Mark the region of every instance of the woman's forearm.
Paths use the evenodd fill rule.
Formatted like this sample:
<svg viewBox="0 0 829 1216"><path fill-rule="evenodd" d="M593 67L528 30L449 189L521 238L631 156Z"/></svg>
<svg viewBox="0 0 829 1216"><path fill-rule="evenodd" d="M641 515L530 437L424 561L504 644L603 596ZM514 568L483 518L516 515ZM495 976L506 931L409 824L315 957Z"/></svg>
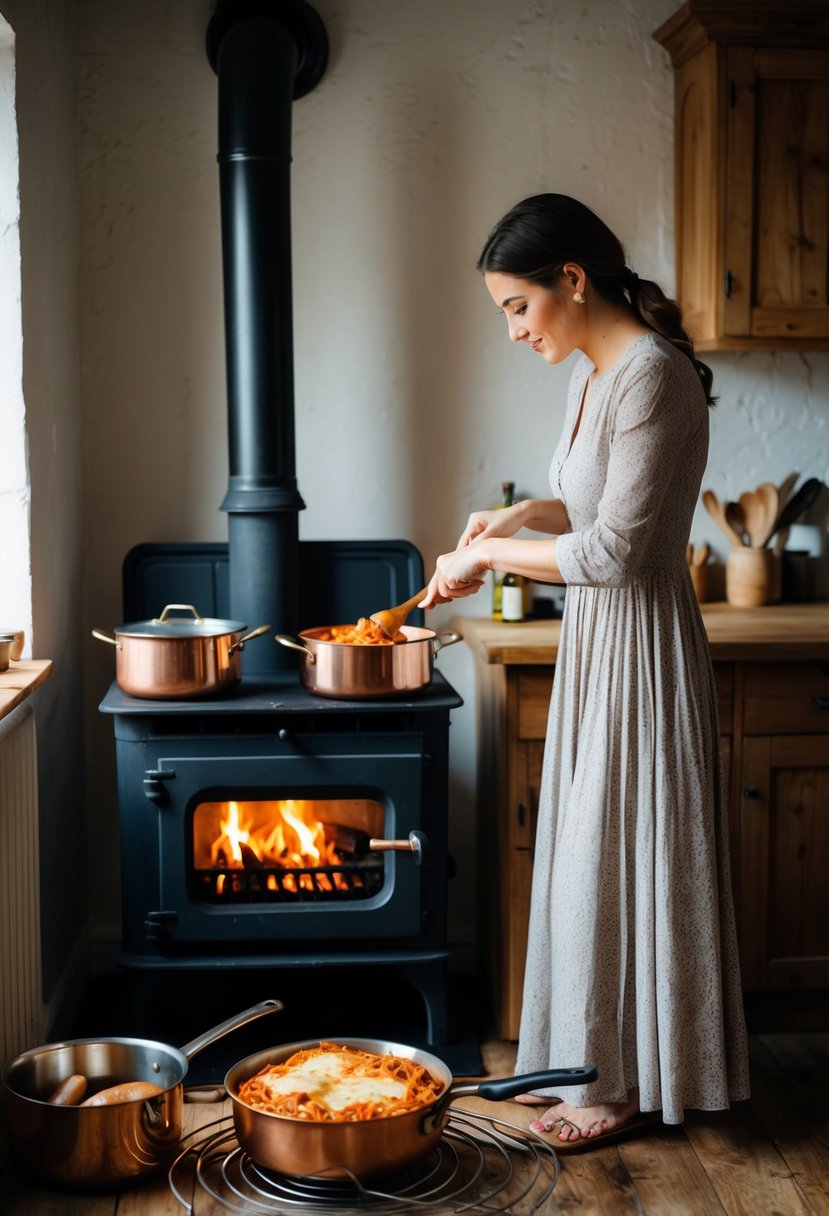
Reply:
<svg viewBox="0 0 829 1216"><path fill-rule="evenodd" d="M541 582L564 583L557 561L557 540L553 538L546 540L529 540L509 538L491 538L480 542L488 569L503 573L512 573Z"/></svg>
<svg viewBox="0 0 829 1216"><path fill-rule="evenodd" d="M553 535L560 535L570 530L570 526L563 501L559 499L550 500L526 499L515 505L520 509L522 526L526 527L532 530Z"/></svg>

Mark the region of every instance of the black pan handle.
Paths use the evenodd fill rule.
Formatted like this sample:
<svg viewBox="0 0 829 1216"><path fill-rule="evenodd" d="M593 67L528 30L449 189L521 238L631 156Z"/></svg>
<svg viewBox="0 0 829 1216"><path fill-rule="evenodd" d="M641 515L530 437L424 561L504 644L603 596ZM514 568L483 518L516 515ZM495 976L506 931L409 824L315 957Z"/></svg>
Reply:
<svg viewBox="0 0 829 1216"><path fill-rule="evenodd" d="M498 1101L510 1098L518 1094L541 1088L564 1087L589 1083L597 1079L598 1071L595 1066L587 1066L542 1071L529 1074L489 1080L478 1083L453 1085L451 1089L451 1097L474 1095L487 1100Z"/></svg>

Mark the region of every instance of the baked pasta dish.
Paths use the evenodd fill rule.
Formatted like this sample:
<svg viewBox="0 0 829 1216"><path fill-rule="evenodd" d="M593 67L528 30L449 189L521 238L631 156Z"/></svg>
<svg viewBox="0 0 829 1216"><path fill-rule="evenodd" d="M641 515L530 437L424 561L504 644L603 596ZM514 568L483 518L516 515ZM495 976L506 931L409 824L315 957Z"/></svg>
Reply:
<svg viewBox="0 0 829 1216"><path fill-rule="evenodd" d="M240 1086L236 1097L251 1107L268 1113L317 1122L361 1121L402 1115L432 1103L444 1089L443 1082L434 1079L423 1066L403 1057L372 1053L322 1041L318 1047L300 1050L281 1063L268 1065Z"/></svg>
<svg viewBox="0 0 829 1216"><path fill-rule="evenodd" d="M361 617L356 625L338 625L332 626L319 634L319 640L352 645L389 645L406 641L405 635L399 631L392 640L387 635L376 623L367 618Z"/></svg>

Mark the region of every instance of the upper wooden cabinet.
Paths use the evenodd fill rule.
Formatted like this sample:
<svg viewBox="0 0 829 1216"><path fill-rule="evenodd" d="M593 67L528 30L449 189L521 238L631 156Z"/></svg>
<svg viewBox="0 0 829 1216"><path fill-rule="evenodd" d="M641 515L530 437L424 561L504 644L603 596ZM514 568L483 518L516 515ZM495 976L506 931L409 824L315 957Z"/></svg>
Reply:
<svg viewBox="0 0 829 1216"><path fill-rule="evenodd" d="M677 294L698 350L793 349L829 350L829 3L825 0L797 0L787 5L756 0L690 0L653 35L669 52L675 69Z"/></svg>

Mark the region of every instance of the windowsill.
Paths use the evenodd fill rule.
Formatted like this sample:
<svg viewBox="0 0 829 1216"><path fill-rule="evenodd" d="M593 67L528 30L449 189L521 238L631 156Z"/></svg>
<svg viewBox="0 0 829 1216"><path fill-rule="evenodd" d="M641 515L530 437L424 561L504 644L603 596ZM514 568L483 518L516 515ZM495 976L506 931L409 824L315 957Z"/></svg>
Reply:
<svg viewBox="0 0 829 1216"><path fill-rule="evenodd" d="M30 660L24 659L16 662L11 662L7 671L0 673L0 720L8 714L36 690L50 676L53 664L51 660Z"/></svg>

